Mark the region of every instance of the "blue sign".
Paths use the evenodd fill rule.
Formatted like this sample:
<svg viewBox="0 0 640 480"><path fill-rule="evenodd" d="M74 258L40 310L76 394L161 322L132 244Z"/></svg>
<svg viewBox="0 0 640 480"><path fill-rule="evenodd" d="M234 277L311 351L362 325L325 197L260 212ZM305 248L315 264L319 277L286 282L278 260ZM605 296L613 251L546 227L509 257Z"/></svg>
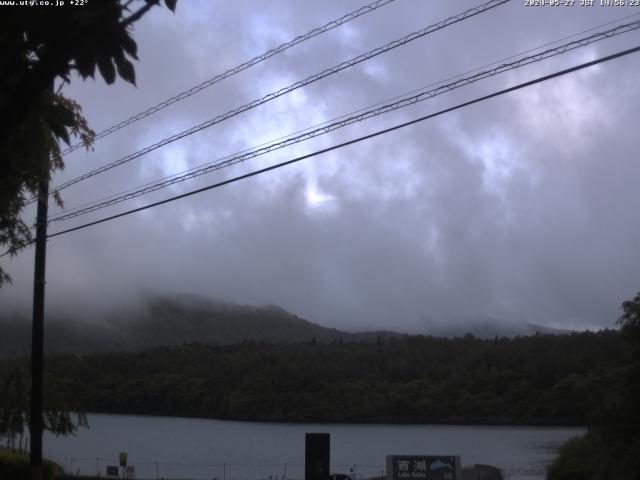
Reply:
<svg viewBox="0 0 640 480"><path fill-rule="evenodd" d="M453 455L427 456L387 455L387 480L461 480L460 461L460 457Z"/></svg>

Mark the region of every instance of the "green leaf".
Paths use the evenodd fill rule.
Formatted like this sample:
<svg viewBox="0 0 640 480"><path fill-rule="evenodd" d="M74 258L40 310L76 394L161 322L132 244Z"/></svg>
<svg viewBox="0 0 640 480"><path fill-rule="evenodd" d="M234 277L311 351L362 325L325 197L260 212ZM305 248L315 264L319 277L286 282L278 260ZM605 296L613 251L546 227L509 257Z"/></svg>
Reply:
<svg viewBox="0 0 640 480"><path fill-rule="evenodd" d="M48 99L41 107L41 115L43 120L55 136L61 139L68 145L70 144L69 135L66 127L74 125L74 116L72 111L64 105Z"/></svg>
<svg viewBox="0 0 640 480"><path fill-rule="evenodd" d="M123 30L121 38L121 44L123 49L133 58L137 60L138 59L137 54L137 45L136 43L126 30Z"/></svg>
<svg viewBox="0 0 640 480"><path fill-rule="evenodd" d="M65 105L58 103L53 105L52 106L52 112L60 122L66 126L73 126L75 123L75 119L74 112L69 108Z"/></svg>
<svg viewBox="0 0 640 480"><path fill-rule="evenodd" d="M177 0L165 0L165 4L172 12L176 12L175 11Z"/></svg>
<svg viewBox="0 0 640 480"><path fill-rule="evenodd" d="M105 56L97 57L97 62L98 68L100 72L107 84L113 84L115 80L116 76L116 71L112 61L110 57Z"/></svg>
<svg viewBox="0 0 640 480"><path fill-rule="evenodd" d="M76 60L76 67L80 75L85 79L90 76L91 78L95 78L95 70L96 62L88 57L78 57Z"/></svg>
<svg viewBox="0 0 640 480"><path fill-rule="evenodd" d="M70 141L68 132L63 123L58 120L58 119L51 115L47 115L46 122L47 120L47 124L55 136L61 139L68 145L70 145Z"/></svg>
<svg viewBox="0 0 640 480"><path fill-rule="evenodd" d="M118 73L122 79L131 83L135 86L135 70L133 65L130 61L125 58L116 58L115 61Z"/></svg>

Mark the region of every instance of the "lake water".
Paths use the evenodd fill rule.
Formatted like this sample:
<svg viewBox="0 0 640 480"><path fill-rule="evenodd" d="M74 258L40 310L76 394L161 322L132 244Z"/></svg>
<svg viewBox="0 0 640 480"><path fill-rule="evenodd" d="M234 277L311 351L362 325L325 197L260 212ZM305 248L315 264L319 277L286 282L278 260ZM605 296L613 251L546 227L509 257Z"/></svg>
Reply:
<svg viewBox="0 0 640 480"><path fill-rule="evenodd" d="M314 424L279 424L162 417L88 414L90 429L80 429L75 437L56 437L44 435L44 456L58 462L73 473L105 475L107 465L118 465L118 452L128 452L128 464L135 466L137 479L178 478L233 480L304 479L304 444L306 431L331 433L331 471L352 474L355 470L356 480L383 474L386 454L461 455L462 466L481 463L499 466L511 480L542 480L545 476L545 468L554 458L560 445L569 438L584 433L583 429L573 428L494 427L474 426L394 425Z"/></svg>

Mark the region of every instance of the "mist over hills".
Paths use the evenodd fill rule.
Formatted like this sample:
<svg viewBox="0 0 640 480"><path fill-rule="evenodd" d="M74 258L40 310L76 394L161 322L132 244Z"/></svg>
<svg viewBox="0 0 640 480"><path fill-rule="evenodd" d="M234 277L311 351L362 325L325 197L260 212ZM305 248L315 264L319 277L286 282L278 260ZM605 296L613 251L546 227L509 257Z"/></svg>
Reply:
<svg viewBox="0 0 640 480"><path fill-rule="evenodd" d="M87 318L70 318L62 315L48 316L45 327L45 350L50 353L79 353L124 350L163 345L176 345L192 342L219 344L230 344L248 340L272 343L325 342L372 342L378 339L403 336L406 332L378 331L350 332L324 327L301 318L275 305L258 306L242 305L218 301L195 295L182 294L178 295L148 296L137 306L117 307L97 320L95 315L87 313ZM441 337L459 337L469 333L481 338L530 335L538 333L557 334L568 332L526 323L516 323L490 318L483 318L474 320L458 320L445 323L425 322L423 334ZM21 355L30 352L30 320L23 316L6 316L0 316L0 355Z"/></svg>
<svg viewBox="0 0 640 480"><path fill-rule="evenodd" d="M571 330L561 329L544 326L533 323L500 319L492 317L477 317L475 318L455 318L445 322L425 321L424 326L424 330L427 334L438 337L461 337L468 333L480 338L507 337L525 336L539 334L553 334L555 335L571 333Z"/></svg>

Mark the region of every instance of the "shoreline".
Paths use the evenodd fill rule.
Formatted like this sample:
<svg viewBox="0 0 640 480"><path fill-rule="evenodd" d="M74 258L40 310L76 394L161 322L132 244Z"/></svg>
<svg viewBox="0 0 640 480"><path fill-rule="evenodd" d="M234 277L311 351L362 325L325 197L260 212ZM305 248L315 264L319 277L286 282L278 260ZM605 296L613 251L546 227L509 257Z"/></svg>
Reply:
<svg viewBox="0 0 640 480"><path fill-rule="evenodd" d="M307 420L293 421L271 420L245 419L203 417L183 415L150 414L138 413L106 412L92 411L85 414L88 415L118 416L139 417L179 419L230 422L245 424L249 423L271 425L289 425L296 426L305 424L312 425L367 426L388 426L392 427L413 426L454 427L472 427L495 428L502 428L506 429L510 428L553 429L583 429L586 434L587 429L587 425L573 424L545 424L541 423L533 424L478 422L460 422L456 423L436 422L417 422L413 421L399 422L383 422L369 421L365 422L349 421L319 421Z"/></svg>

